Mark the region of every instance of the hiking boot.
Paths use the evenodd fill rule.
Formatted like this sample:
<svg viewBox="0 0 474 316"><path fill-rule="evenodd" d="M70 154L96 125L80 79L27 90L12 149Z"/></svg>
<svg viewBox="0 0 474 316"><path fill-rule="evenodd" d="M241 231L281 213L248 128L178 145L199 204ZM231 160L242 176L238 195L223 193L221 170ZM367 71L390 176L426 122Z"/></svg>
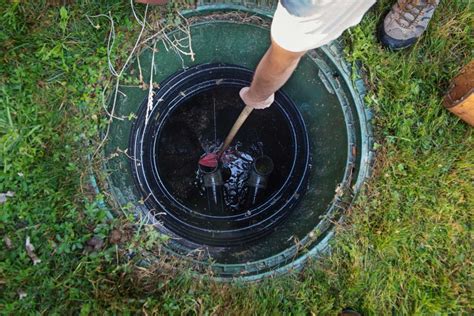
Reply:
<svg viewBox="0 0 474 316"><path fill-rule="evenodd" d="M464 67L459 74L452 80L452 84L450 89L443 99L444 106L450 111L472 126L474 126L474 59L469 64Z"/></svg>
<svg viewBox="0 0 474 316"><path fill-rule="evenodd" d="M439 3L439 0L399 0L393 6L389 13L385 17L383 23L380 24L378 36L383 46L393 50L403 49L412 45L418 40L427 28L430 21L436 8Z"/></svg>

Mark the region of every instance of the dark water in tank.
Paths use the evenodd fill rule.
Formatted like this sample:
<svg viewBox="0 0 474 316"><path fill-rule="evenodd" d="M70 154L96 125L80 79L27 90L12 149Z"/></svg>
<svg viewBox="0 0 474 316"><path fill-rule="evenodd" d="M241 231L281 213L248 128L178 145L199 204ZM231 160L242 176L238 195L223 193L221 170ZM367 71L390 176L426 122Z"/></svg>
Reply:
<svg viewBox="0 0 474 316"><path fill-rule="evenodd" d="M238 88L220 86L210 90L202 92L189 98L184 102L177 106L165 123L155 149L159 175L170 193L181 203L197 212L209 215L218 215L209 213L206 197L198 167L199 158L206 152L212 152L218 149L244 106L238 94ZM277 106L274 105L264 110L254 110L241 128L231 146L224 154L222 160L222 172L225 182L224 186L225 216L235 215L247 212L246 199L246 182L253 160L257 157L264 154L272 158L275 166L274 170L270 176L268 188L263 192L263 201L271 197L283 184L290 172L293 161L292 149L294 144L287 121Z"/></svg>

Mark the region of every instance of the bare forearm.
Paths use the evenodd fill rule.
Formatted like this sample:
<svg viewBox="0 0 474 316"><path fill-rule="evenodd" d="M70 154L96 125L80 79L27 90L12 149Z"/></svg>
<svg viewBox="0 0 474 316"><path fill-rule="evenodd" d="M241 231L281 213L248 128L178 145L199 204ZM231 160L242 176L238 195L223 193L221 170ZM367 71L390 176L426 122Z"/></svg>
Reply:
<svg viewBox="0 0 474 316"><path fill-rule="evenodd" d="M248 97L253 100L258 101L265 100L282 87L291 76L299 61L304 52L296 53L287 51L272 43L272 44L265 54L257 67L252 83L248 92Z"/></svg>

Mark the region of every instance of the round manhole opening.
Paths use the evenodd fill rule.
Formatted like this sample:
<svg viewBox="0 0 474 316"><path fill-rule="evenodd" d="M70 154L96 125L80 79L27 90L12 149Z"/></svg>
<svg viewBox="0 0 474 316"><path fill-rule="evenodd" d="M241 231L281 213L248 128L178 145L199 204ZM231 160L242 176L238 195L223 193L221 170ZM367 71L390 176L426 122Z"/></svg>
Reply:
<svg viewBox="0 0 474 316"><path fill-rule="evenodd" d="M269 109L253 112L237 135L232 146L223 154L217 170L199 170L198 161L203 152L215 152L244 106L238 93L241 88L250 84L253 72L240 66L221 64L199 65L173 75L162 83L154 95L153 111L147 111L148 106L146 98L140 109L131 134L130 153L136 159L131 162L135 180L143 195L148 197L145 202L149 209L156 210L155 215L168 228L179 236L202 244L218 246L228 246L248 243L263 237L280 225L304 195L309 174L310 154L306 128L302 116L291 99L282 92L277 92L274 104ZM218 182L210 187L204 182L214 173Z"/></svg>

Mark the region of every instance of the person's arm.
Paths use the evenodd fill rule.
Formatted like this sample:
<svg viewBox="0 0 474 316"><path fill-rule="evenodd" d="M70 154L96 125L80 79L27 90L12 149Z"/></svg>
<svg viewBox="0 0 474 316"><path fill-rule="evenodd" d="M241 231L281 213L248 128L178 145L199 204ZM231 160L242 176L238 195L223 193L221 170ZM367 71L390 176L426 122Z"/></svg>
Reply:
<svg viewBox="0 0 474 316"><path fill-rule="evenodd" d="M376 0L325 1L315 0L280 0L274 15L271 28L272 45L259 63L250 87L243 88L240 93L242 99L247 106L259 109L267 107L273 103L274 93L285 84L292 74L305 51L319 47L326 44L340 36L343 31L349 27L359 23L363 15Z"/></svg>
<svg viewBox="0 0 474 316"><path fill-rule="evenodd" d="M262 109L270 106L273 102L275 92L283 86L290 77L298 64L299 60L306 52L292 52L284 49L274 42L273 42L259 63L257 67L250 87L243 88L240 93L240 95L245 104L257 109Z"/></svg>

